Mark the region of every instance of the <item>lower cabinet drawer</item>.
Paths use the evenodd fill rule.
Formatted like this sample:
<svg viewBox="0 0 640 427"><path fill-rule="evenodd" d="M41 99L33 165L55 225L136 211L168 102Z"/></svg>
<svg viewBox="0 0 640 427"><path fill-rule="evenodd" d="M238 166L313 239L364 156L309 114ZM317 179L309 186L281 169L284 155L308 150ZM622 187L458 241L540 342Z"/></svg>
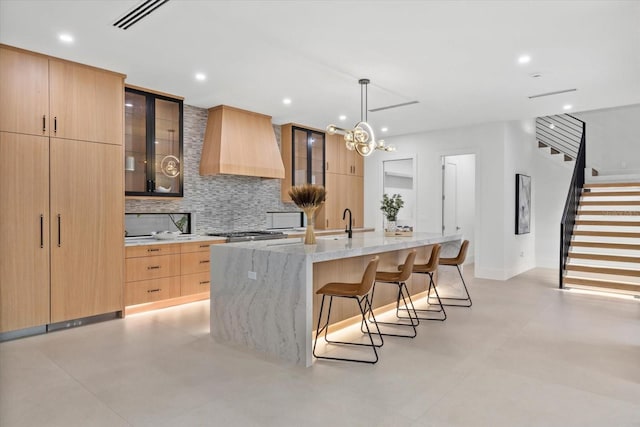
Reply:
<svg viewBox="0 0 640 427"><path fill-rule="evenodd" d="M125 260L126 282L145 280L156 278L176 276L180 275L180 254L172 254L174 255L154 256L135 258L129 258Z"/></svg>
<svg viewBox="0 0 640 427"><path fill-rule="evenodd" d="M180 289L181 285L179 276L125 283L125 306L158 301L171 298L180 297Z"/></svg>
<svg viewBox="0 0 640 427"><path fill-rule="evenodd" d="M210 291L210 272L206 272L202 273L183 275L181 278L181 289L180 293L182 296L201 293Z"/></svg>
<svg viewBox="0 0 640 427"><path fill-rule="evenodd" d="M202 273L210 271L210 255L208 251L203 252L181 253L181 274L185 275L189 274L198 273Z"/></svg>

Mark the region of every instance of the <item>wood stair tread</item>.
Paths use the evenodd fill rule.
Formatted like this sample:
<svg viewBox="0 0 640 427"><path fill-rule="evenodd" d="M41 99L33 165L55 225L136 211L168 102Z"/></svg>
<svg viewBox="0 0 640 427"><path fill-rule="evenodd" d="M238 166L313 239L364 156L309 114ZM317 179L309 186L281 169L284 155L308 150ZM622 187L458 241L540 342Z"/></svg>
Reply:
<svg viewBox="0 0 640 427"><path fill-rule="evenodd" d="M579 204L581 206L640 206L640 200L623 200L603 201L595 200L591 201L587 201L581 200Z"/></svg>
<svg viewBox="0 0 640 427"><path fill-rule="evenodd" d="M615 249L636 250L640 250L640 244L618 243L599 242L579 241L572 241L570 246L577 247L587 247L598 248Z"/></svg>
<svg viewBox="0 0 640 427"><path fill-rule="evenodd" d="M612 275L616 275L636 277L640 277L640 270L631 269L615 268L595 266L578 265L572 264L567 264L564 270L571 271L576 271L592 273Z"/></svg>
<svg viewBox="0 0 640 427"><path fill-rule="evenodd" d="M596 188L617 187L640 187L640 182L622 182L618 183L589 183L584 185L584 188Z"/></svg>
<svg viewBox="0 0 640 427"><path fill-rule="evenodd" d="M640 233L630 232L601 231L579 230L575 230L573 234L575 236L588 236L611 237L634 238L640 238Z"/></svg>
<svg viewBox="0 0 640 427"><path fill-rule="evenodd" d="M595 254L587 253L569 252L569 258L578 259L598 260L603 261L623 262L632 263L636 263L640 264L640 257L623 256L617 255Z"/></svg>
<svg viewBox="0 0 640 427"><path fill-rule="evenodd" d="M640 196L640 191L584 191L582 194L583 197L608 197L627 196L631 196L635 197Z"/></svg>
<svg viewBox="0 0 640 427"><path fill-rule="evenodd" d="M577 213L579 215L587 215L608 216L640 216L640 211L610 210L578 210Z"/></svg>
<svg viewBox="0 0 640 427"><path fill-rule="evenodd" d="M602 280L591 279L579 277L565 276L563 280L565 285L569 284L587 286L619 290L636 292L640 291L640 286L631 283L614 281Z"/></svg>
<svg viewBox="0 0 640 427"><path fill-rule="evenodd" d="M618 221L596 220L575 220L576 225L582 225L605 226L610 226L631 227L635 227L640 226L640 221Z"/></svg>

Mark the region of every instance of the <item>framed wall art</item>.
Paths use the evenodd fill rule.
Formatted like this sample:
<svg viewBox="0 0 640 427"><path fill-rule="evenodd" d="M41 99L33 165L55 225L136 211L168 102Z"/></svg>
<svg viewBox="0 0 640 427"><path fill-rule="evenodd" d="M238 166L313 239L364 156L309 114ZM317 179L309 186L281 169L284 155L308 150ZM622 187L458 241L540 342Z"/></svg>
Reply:
<svg viewBox="0 0 640 427"><path fill-rule="evenodd" d="M516 205L515 228L515 234L526 234L530 232L531 212L531 177L523 174L516 174Z"/></svg>

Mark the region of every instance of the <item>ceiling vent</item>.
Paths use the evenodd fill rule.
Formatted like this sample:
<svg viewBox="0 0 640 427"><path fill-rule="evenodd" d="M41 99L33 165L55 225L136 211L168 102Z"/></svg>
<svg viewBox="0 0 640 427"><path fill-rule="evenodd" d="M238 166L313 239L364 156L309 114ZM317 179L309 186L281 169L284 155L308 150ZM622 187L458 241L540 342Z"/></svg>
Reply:
<svg viewBox="0 0 640 427"><path fill-rule="evenodd" d="M114 26L126 30L141 20L149 15L161 6L168 2L170 0L145 0L139 5L131 10L112 24Z"/></svg>
<svg viewBox="0 0 640 427"><path fill-rule="evenodd" d="M577 91L576 87L575 88L569 89L551 92L534 95L527 97L530 99L555 95L566 93L570 92Z"/></svg>

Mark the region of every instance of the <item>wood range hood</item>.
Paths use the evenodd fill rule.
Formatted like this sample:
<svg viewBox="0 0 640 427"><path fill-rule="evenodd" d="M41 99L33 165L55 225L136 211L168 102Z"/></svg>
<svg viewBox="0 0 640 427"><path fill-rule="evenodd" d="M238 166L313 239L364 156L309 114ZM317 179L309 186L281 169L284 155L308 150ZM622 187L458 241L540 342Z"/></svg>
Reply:
<svg viewBox="0 0 640 427"><path fill-rule="evenodd" d="M200 165L200 175L215 175L222 174L252 176L283 179L285 175L284 168L272 125L270 116L222 105L209 109Z"/></svg>

